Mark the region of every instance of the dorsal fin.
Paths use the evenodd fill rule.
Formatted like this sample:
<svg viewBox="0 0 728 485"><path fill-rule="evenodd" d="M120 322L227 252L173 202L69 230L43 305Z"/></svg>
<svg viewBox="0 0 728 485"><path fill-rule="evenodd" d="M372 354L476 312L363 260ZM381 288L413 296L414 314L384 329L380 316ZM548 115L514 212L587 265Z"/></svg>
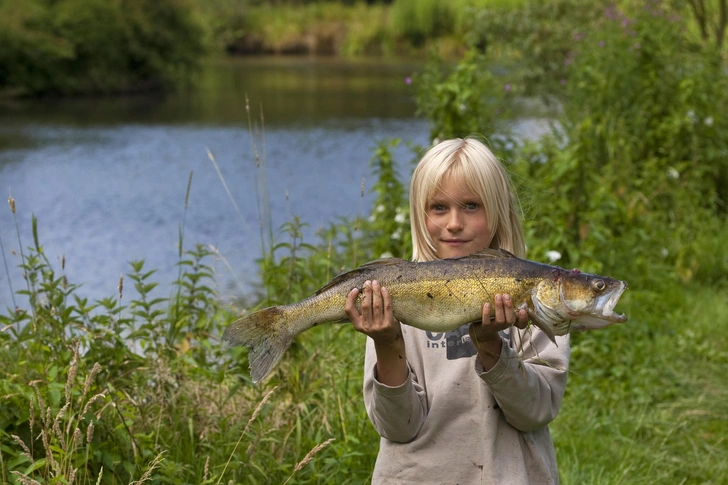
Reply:
<svg viewBox="0 0 728 485"><path fill-rule="evenodd" d="M408 261L398 258L390 257L388 258L383 258L367 262L357 268L336 276L331 281L321 288L315 293L317 295L346 280L356 278L359 274L371 269L398 264L407 263Z"/></svg>
<svg viewBox="0 0 728 485"><path fill-rule="evenodd" d="M504 249L498 249L486 248L469 255L465 256L461 256L447 259L466 259L470 258L477 259L505 259L518 258L514 254Z"/></svg>

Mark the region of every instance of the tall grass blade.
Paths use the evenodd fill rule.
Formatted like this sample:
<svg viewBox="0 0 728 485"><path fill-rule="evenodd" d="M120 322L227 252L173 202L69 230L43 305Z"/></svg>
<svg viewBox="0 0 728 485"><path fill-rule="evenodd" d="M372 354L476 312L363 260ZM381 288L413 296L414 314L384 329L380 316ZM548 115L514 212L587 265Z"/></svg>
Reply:
<svg viewBox="0 0 728 485"><path fill-rule="evenodd" d="M21 266L25 265L26 261L23 249L19 227L16 214L16 204L14 199L10 193L9 195L8 202L13 216L16 229L17 238L18 238L19 249L21 256ZM32 299L32 295L29 278L25 277L29 298L31 298L31 309L33 317L33 326L34 332L36 329L36 311L34 303Z"/></svg>
<svg viewBox="0 0 728 485"><path fill-rule="evenodd" d="M273 393L279 386L276 386L266 393L266 394L256 407L253 413L249 419L229 457L216 483L219 485L231 460L235 453L243 437L246 433L250 425L256 418L265 404Z"/></svg>
<svg viewBox="0 0 728 485"><path fill-rule="evenodd" d="M4 249L4 244L0 233L0 252L2 253L2 257L7 278L13 306L14 311L18 309L17 304L15 300L15 293L13 288L6 257Z"/></svg>
<svg viewBox="0 0 728 485"><path fill-rule="evenodd" d="M208 157L212 163L224 188L244 227L250 234L252 236L253 232L252 230L245 220L238 206L233 197L231 192L219 167L211 151L206 146L206 150Z"/></svg>

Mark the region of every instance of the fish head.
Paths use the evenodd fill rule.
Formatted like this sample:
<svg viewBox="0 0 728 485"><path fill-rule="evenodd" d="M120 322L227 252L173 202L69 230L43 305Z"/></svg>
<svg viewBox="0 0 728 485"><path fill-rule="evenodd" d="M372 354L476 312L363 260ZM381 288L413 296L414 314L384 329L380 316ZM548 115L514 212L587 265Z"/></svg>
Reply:
<svg viewBox="0 0 728 485"><path fill-rule="evenodd" d="M552 326L556 335L563 335L571 331L603 328L612 324L626 322L626 316L613 311L619 299L628 286L626 282L609 277L585 273L575 270L569 271L558 268L551 277L543 280L534 291L533 298L536 314Z"/></svg>

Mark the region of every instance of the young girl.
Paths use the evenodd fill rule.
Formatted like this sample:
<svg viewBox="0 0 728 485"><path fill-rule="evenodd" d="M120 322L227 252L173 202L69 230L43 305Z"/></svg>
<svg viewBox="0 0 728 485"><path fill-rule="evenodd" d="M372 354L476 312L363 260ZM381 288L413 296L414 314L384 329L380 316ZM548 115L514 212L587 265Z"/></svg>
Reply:
<svg viewBox="0 0 728 485"><path fill-rule="evenodd" d="M569 336L559 337L555 346L543 332L528 324L527 311L516 311L508 294L495 295L493 301L483 301L482 323L471 323L449 333L433 333L400 324L393 316L390 293L375 280L364 284L361 313L354 307L359 293L355 288L348 296L345 310L357 330L368 335L365 360L364 399L369 418L381 437L380 448L372 479L373 484L411 483L424 484L558 484L555 450L547 426L558 414L566 383L569 354ZM410 207L415 261L465 256L486 248L502 248L524 258L525 248L514 195L504 168L489 150L476 139L445 140L429 150L416 167L410 183ZM491 306L496 317L491 319Z"/></svg>

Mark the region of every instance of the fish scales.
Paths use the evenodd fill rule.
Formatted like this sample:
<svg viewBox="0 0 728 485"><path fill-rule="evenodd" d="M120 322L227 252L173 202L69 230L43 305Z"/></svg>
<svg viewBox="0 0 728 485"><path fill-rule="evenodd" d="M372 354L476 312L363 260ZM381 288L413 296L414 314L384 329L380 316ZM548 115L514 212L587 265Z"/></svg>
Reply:
<svg viewBox="0 0 728 485"><path fill-rule="evenodd" d="M470 256L419 263L393 258L374 261L338 276L312 296L296 303L263 309L241 317L227 328L222 338L231 345L248 345L251 375L256 382L265 377L280 359L294 338L304 331L317 325L329 322L339 323L349 321L344 309L348 293L354 288L362 289L366 281L378 280L390 292L394 316L403 323L425 330L440 332L452 330L467 323L481 320L483 303L493 302L496 294L510 294L515 308L527 308L530 320L553 340L555 335L563 335L575 329L600 328L627 319L611 311L628 284L615 279L572 271L519 258L506 251L487 249ZM361 310L361 292L356 307Z"/></svg>

